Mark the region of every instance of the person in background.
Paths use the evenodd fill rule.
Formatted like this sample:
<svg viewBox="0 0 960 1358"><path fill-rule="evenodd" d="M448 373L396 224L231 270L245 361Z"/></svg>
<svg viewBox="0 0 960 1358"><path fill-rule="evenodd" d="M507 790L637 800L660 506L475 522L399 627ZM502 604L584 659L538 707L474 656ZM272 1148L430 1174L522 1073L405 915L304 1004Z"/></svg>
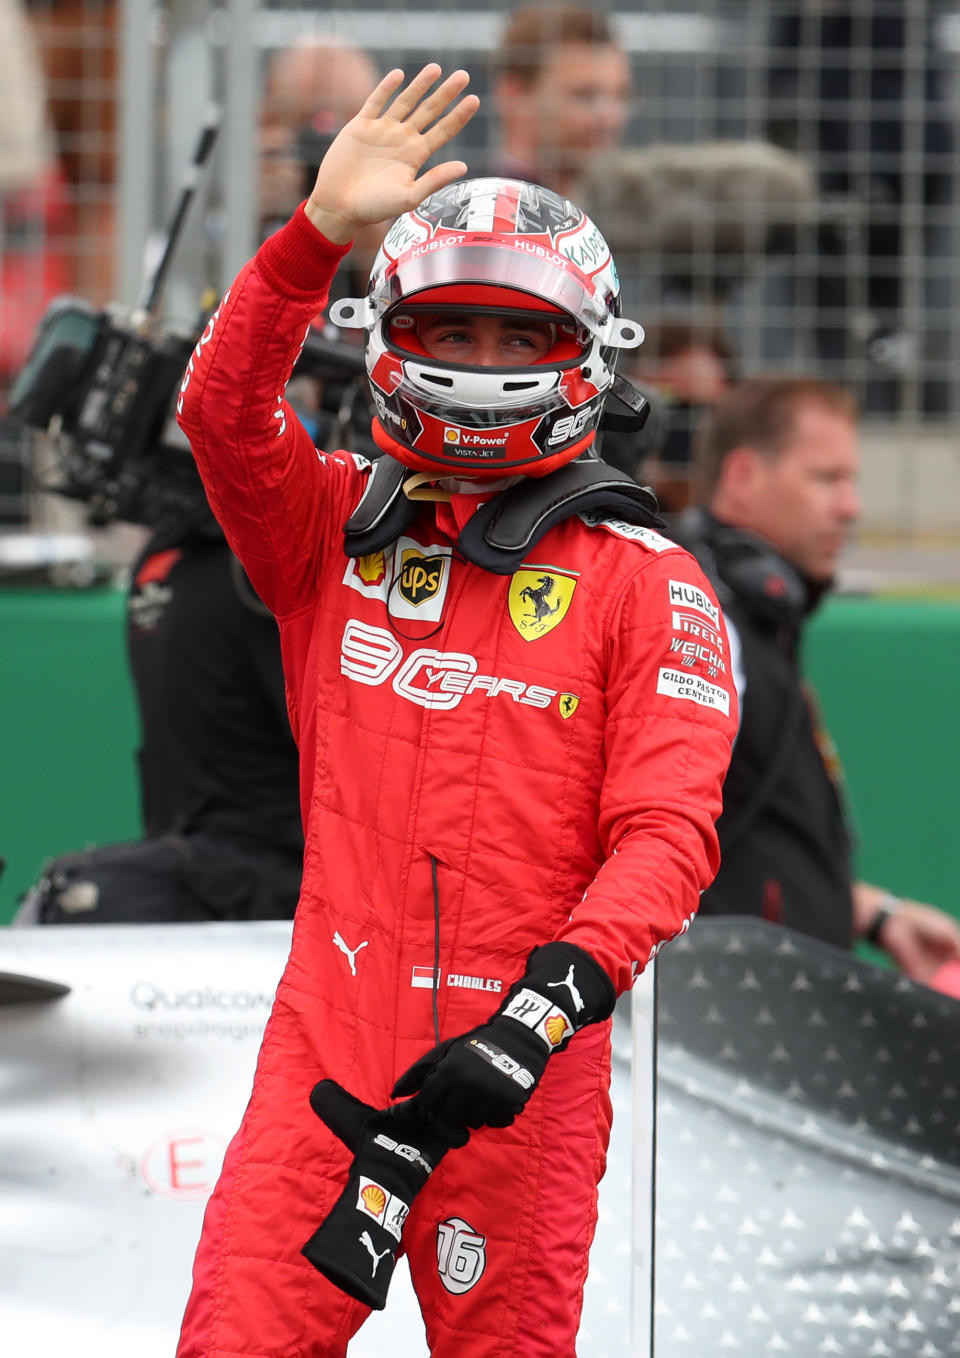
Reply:
<svg viewBox="0 0 960 1358"><path fill-rule="evenodd" d="M290 730L276 621L254 590L212 517L208 525L167 526L152 537L133 566L127 611L127 640L143 735L140 763L144 826L150 838L178 832L200 837L210 851L203 881L209 893L220 893L223 915L234 918L292 917L300 887L303 835L300 814L296 746ZM311 188L320 159L339 128L357 112L378 77L373 61L361 50L328 37L313 36L275 53L265 68L260 108L261 206L265 234L292 213ZM313 433L326 423L318 377L296 375L287 394ZM367 250L377 248L382 233L372 235Z"/></svg>
<svg viewBox="0 0 960 1358"><path fill-rule="evenodd" d="M630 60L618 41L608 12L601 8L582 4L536 3L516 8L509 17L494 56L493 100L500 127L500 142L493 156L494 173L538 183L567 196L590 156L618 144L628 120L631 85Z"/></svg>
<svg viewBox="0 0 960 1358"><path fill-rule="evenodd" d="M127 650L140 721L139 779L144 840L58 860L46 871L35 908L42 924L138 923L292 918L300 888L303 844L295 743L290 729L276 621L258 597L205 504L197 484L201 512L168 513L140 549L133 564L127 602ZM266 69L261 107L261 148L274 146L277 156L266 155L260 183L265 220L281 212L285 221L307 193L324 150L341 124L359 108L377 77L373 64L361 51L330 40L304 42L276 54ZM314 347L305 353L287 394L314 438L329 432L349 383L345 359ZM157 457L188 460L186 447L158 448ZM85 909L69 909L70 901L96 902ZM377 246L383 232L371 234L369 249ZM77 891L78 880L90 884L90 891ZM191 458L188 476L197 478ZM172 440L184 444L174 427Z"/></svg>
<svg viewBox="0 0 960 1358"><path fill-rule="evenodd" d="M297 782L297 750L289 726L276 622L258 598L213 520L207 532L188 522L154 533L134 564L127 601L127 649L140 719L139 771L144 830L148 839L179 835L198 859L185 904L185 918L291 918L300 888L303 840Z"/></svg>
<svg viewBox="0 0 960 1358"><path fill-rule="evenodd" d="M347 44L332 35L314 33L273 54L266 65L259 119L259 196L262 239L285 223L311 190L320 160L339 129L358 111L379 76L375 63L363 50ZM365 230L338 281L339 289L356 290L352 283L368 272L385 230L376 224Z"/></svg>
<svg viewBox="0 0 960 1358"><path fill-rule="evenodd" d="M70 219L66 179L53 134L47 107L47 91L35 34L20 0L0 0L0 526L24 525L29 519L28 451L21 431L6 414L8 392L29 350L36 325L53 296L71 290L73 279L70 258L63 241Z"/></svg>
<svg viewBox="0 0 960 1358"><path fill-rule="evenodd" d="M66 228L58 231L70 262L70 290L101 306L114 295L118 224L116 207L122 7L116 0L28 0L27 6L47 84L48 108L60 162L64 171L68 208Z"/></svg>
<svg viewBox="0 0 960 1358"><path fill-rule="evenodd" d="M881 947L913 979L929 983L943 967L960 959L960 926L953 917L929 905L899 898L881 887L853 879L850 830L838 760L801 667L801 645L808 618L832 586L842 552L860 512L857 413L851 394L836 385L806 377L763 377L743 381L714 408L701 429L695 460L696 505L674 522L671 532L697 557L718 592L731 636L739 639L743 679L739 731L724 789L724 809L718 825L722 856L720 870L700 902L703 915L756 915L844 948L863 938ZM690 631L708 649L715 644L698 619L690 617Z"/></svg>
<svg viewBox="0 0 960 1358"><path fill-rule="evenodd" d="M666 316L645 327L645 338L632 366L630 375L654 406L649 439L643 446L649 449L641 477L656 493L662 513L675 514L686 508L692 501L693 447L697 429L709 410L728 392L734 379L735 352L720 324L705 320ZM604 443L604 457L611 460L608 442Z"/></svg>

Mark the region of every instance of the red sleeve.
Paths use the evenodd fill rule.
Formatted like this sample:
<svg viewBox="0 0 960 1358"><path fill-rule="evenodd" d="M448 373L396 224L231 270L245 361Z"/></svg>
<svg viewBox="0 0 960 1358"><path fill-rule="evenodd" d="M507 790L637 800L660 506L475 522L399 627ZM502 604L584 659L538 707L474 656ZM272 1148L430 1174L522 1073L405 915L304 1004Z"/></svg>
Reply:
<svg viewBox="0 0 960 1358"><path fill-rule="evenodd" d="M606 764L600 804L600 833L605 862L558 937L586 949L606 970L621 994L664 943L688 927L698 907L700 893L711 883L720 863L715 821L722 809L722 785L737 728L737 699L724 623L713 592L696 562L687 553L669 552L643 565L617 604L610 624L611 648L607 684Z"/></svg>
<svg viewBox="0 0 960 1358"><path fill-rule="evenodd" d="M269 238L235 280L204 329L184 375L178 403L178 420L191 444L211 507L261 599L278 618L294 611L311 599L326 551L341 548L341 528L366 481L349 454L320 454L283 395L312 320L323 309L335 268L347 250L329 243L311 224L301 208L286 226Z"/></svg>

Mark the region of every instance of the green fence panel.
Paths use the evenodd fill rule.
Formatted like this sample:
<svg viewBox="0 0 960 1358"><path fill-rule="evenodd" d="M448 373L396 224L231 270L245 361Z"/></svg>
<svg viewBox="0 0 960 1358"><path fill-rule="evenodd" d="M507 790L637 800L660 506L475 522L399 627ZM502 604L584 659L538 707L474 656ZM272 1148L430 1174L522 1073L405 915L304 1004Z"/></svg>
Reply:
<svg viewBox="0 0 960 1358"><path fill-rule="evenodd" d="M142 831L135 763L140 730L126 663L124 628L124 596L119 590L59 591L36 588L0 590L0 693L3 759L2 790L0 794L0 853L7 861L0 883L0 923L7 923L21 893L29 886L46 858L91 844L138 837Z"/></svg>
<svg viewBox="0 0 960 1358"><path fill-rule="evenodd" d="M859 836L858 869L863 877L960 914L960 897L955 886L956 775L960 760L960 725L957 714L960 679L960 603L840 597L830 600L810 624L805 659L843 763ZM141 832L135 761L139 732L124 646L124 596L114 589L86 591L0 590L0 624L3 638L0 668L4 761L0 814L0 852L8 861L0 883L0 924L10 919L18 899L47 857L97 843L134 838Z"/></svg>
<svg viewBox="0 0 960 1358"><path fill-rule="evenodd" d="M816 686L828 726L843 764L858 835L857 868L861 877L960 915L960 894L957 889L957 776L960 765L960 722L957 715L960 686L960 603L843 597L831 599L811 623L806 648L807 669Z"/></svg>

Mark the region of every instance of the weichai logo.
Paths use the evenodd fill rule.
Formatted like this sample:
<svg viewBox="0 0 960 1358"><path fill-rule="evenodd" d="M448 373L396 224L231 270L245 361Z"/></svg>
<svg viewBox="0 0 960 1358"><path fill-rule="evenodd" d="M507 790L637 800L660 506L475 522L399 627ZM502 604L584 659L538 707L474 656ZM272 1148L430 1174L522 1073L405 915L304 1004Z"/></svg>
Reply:
<svg viewBox="0 0 960 1358"><path fill-rule="evenodd" d="M418 607L438 594L443 580L443 574L448 558L444 556L426 556L409 549L403 553L397 584L397 588L404 599L414 607Z"/></svg>

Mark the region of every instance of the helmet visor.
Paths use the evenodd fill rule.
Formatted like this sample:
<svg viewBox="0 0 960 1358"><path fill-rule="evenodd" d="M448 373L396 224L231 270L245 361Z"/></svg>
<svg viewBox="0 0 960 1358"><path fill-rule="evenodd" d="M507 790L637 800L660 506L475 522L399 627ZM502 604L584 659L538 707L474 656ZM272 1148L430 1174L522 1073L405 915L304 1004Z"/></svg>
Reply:
<svg viewBox="0 0 960 1358"><path fill-rule="evenodd" d="M462 244L441 238L416 246L390 268L384 281L388 310L399 303L415 303L420 292L452 285L507 288L547 303L565 313L595 336L604 340L611 318L611 311L605 299L597 298L585 276L565 257L541 245L532 245L519 237L504 243Z"/></svg>

